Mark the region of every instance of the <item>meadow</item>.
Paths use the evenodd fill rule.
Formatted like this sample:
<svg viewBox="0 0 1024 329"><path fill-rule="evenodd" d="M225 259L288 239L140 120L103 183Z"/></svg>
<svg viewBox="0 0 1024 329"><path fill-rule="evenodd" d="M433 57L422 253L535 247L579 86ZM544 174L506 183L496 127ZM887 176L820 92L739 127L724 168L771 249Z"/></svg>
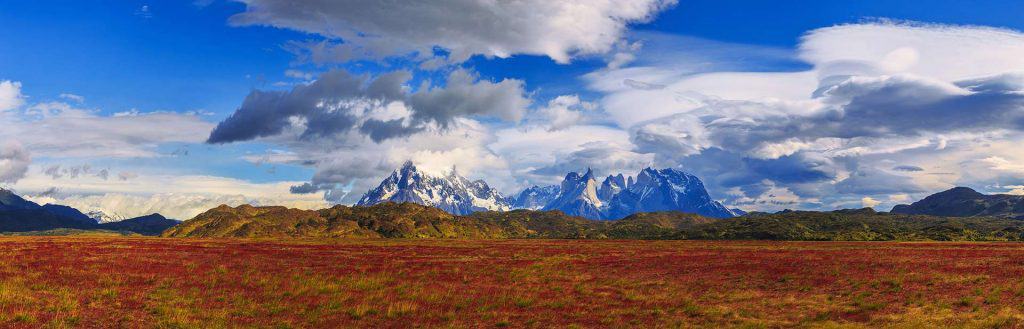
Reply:
<svg viewBox="0 0 1024 329"><path fill-rule="evenodd" d="M136 327L147 328L242 327L279 328L334 327L582 327L899 327L912 328L942 326L973 328L1024 327L1024 245L1018 243L674 241L542 240L312 240L290 241L225 239L191 239L99 236L95 237L0 237L0 327Z"/></svg>

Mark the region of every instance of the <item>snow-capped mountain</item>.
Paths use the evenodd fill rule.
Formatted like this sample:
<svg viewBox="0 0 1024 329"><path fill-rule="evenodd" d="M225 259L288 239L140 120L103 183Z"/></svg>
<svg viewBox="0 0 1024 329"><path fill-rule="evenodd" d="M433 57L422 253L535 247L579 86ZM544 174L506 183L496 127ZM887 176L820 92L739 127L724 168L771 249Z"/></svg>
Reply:
<svg viewBox="0 0 1024 329"><path fill-rule="evenodd" d="M656 170L647 167L640 172L634 184L614 196L608 205L607 212L608 218L621 218L639 212L672 211L679 211L698 214L707 217L724 218L736 216L732 211L710 197L700 179L693 175L672 168Z"/></svg>
<svg viewBox="0 0 1024 329"><path fill-rule="evenodd" d="M591 170L582 175L574 172L567 175L559 187L540 188L535 186L522 191L512 204L513 208L559 210L567 214L594 219L619 219L638 212L675 211L693 213L709 217L723 218L740 215L711 198L700 179L690 174L674 169L659 169L645 168L635 178L620 174L607 176L599 186ZM553 195L547 203L539 206L545 195Z"/></svg>
<svg viewBox="0 0 1024 329"><path fill-rule="evenodd" d="M560 187L558 195L542 209L547 210L559 210L567 214L585 217L595 219L602 219L606 218L605 213L601 210L604 204L598 196L598 184L593 174L592 170L588 169L584 175L574 172L567 174Z"/></svg>
<svg viewBox="0 0 1024 329"><path fill-rule="evenodd" d="M127 217L122 216L115 214L109 214L101 210L93 210L87 212L86 215L99 223L111 223L123 221L127 219Z"/></svg>
<svg viewBox="0 0 1024 329"><path fill-rule="evenodd" d="M544 207L558 196L559 186L553 185L548 186L533 186L522 191L513 198L509 198L512 208L517 209L527 209L536 210L544 208Z"/></svg>
<svg viewBox="0 0 1024 329"><path fill-rule="evenodd" d="M493 189L485 182L481 180L471 181L457 174L454 169L448 174L444 176L431 176L418 171L412 162L406 162L402 167L383 180L378 187L367 192L356 205L365 206L372 205L384 202L411 202L436 207L453 214L462 215L484 210L505 211L510 210L511 206L508 202L497 190Z"/></svg>
<svg viewBox="0 0 1024 329"><path fill-rule="evenodd" d="M620 173L616 176L609 175L602 183L598 191L598 196L602 202L607 203L617 194L628 187L624 175Z"/></svg>

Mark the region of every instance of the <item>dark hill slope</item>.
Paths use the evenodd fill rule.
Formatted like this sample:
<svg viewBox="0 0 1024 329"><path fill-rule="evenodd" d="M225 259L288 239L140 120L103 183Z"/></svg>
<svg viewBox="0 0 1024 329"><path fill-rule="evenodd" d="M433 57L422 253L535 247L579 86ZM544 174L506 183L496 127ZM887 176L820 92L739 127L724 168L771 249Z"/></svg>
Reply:
<svg viewBox="0 0 1024 329"><path fill-rule="evenodd" d="M903 214L912 214L953 217L969 217L978 216L1001 217L1024 219L1024 196L1000 194L992 195L986 195L966 187L958 187L934 194L910 205L898 205L892 209L892 213Z"/></svg>
<svg viewBox="0 0 1024 329"><path fill-rule="evenodd" d="M180 221L166 218L159 214L152 214L150 215L133 218L121 221L99 224L98 227L100 230L121 231L138 233L144 235L158 235L165 230L179 224Z"/></svg>
<svg viewBox="0 0 1024 329"><path fill-rule="evenodd" d="M673 212L643 214L616 221L601 221L566 215L559 211L541 211L517 210L506 212L484 211L465 216L454 216L439 209L412 203L382 203L371 206L336 206L318 211L291 209L280 207L256 207L245 205L234 208L224 205L210 210L163 232L165 237L246 237L257 238L292 237L453 238L476 239L499 238L664 238L681 228L713 220L695 215Z"/></svg>
<svg viewBox="0 0 1024 329"><path fill-rule="evenodd" d="M384 203L366 207L337 206L317 211L290 209L282 207L222 206L211 210L166 231L162 235L168 237L241 237L264 238L307 237L351 238L356 237L389 238L455 238L476 239L499 238L614 239L738 239L843 241L922 240L955 241L1021 241L1024 237L1024 221L1005 218L979 217L960 218L880 213L868 208L827 212L789 211L772 214L756 213L734 218L716 219L678 212L638 213L619 220L604 221L566 215L560 211L542 211L520 210L505 212L479 212L464 216L454 216L436 208L410 203Z"/></svg>
<svg viewBox="0 0 1024 329"><path fill-rule="evenodd" d="M161 235L171 237L360 237L407 238L505 238L502 230L495 225L456 217L436 208L410 203L381 203L376 205L350 207L340 205L318 211L291 209L283 207L256 207L245 205L234 208L223 206L217 207L166 231Z"/></svg>

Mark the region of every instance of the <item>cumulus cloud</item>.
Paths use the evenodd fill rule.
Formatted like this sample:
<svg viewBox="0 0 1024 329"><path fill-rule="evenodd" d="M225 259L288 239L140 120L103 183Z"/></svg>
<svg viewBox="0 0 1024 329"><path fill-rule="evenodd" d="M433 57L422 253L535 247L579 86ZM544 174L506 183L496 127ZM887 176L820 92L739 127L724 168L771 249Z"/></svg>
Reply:
<svg viewBox="0 0 1024 329"><path fill-rule="evenodd" d="M0 183L15 183L20 179L24 177L31 162L31 158L29 154L19 143L13 142L8 142L0 146Z"/></svg>
<svg viewBox="0 0 1024 329"><path fill-rule="evenodd" d="M241 107L212 131L207 142L216 144L248 140L279 135L290 129L302 130L300 137L307 140L345 134L354 130L368 136L377 142L392 138L405 137L424 130L426 125L435 125L446 128L457 118L473 116L492 117L512 121L520 120L530 102L526 97L522 81L511 79L493 82L480 79L468 70L455 70L448 76L444 87L423 86L418 92L409 93L405 84L412 76L407 71L396 71L373 77L354 75L342 70L333 70L322 75L314 82L297 86L289 91L254 91L247 96Z"/></svg>
<svg viewBox="0 0 1024 329"><path fill-rule="evenodd" d="M773 188L782 188L805 200L817 199L823 206L854 205L866 197L887 204L891 195L917 196L956 184L976 185L1015 182L1012 166L968 159L984 159L991 155L1005 155L1006 149L978 148L1018 139L1024 128L1024 53L1024 33L980 27L944 26L909 23L879 22L838 26L808 32L794 56L809 63L809 70L782 72L720 72L721 68L704 71L694 65L702 54L683 49L647 59L642 52L630 66L599 71L585 76L592 89L604 93L600 106L617 125L628 130L636 152L653 155L660 166L680 163L705 177L712 189L730 190L729 201L737 203L760 199ZM959 164L998 169L1003 174L982 176ZM744 65L726 57L725 63L709 64L731 70ZM934 172L925 172L919 165L938 162ZM643 47L658 47L656 38ZM716 45L727 49L735 45Z"/></svg>
<svg viewBox="0 0 1024 329"><path fill-rule="evenodd" d="M4 80L0 80L0 112L15 109L22 105L24 101L21 92L21 83L19 82Z"/></svg>
<svg viewBox="0 0 1024 329"><path fill-rule="evenodd" d="M287 153L276 153L251 157L250 161L265 163L298 165L313 167L315 171L310 181L292 185L292 192L302 194L323 191L323 195L332 202L352 203L358 200L362 193L377 185L382 178L408 160L415 162L420 170L434 174L443 174L455 166L459 168L461 173L472 178L486 178L491 185L504 187L512 185L511 176L508 172L508 161L500 157L485 145L493 141L494 137L485 125L472 119L456 118L446 127L428 125L404 139L387 139L375 142L368 136L356 131L318 138L314 141L297 138L278 138L273 141L287 149Z"/></svg>
<svg viewBox="0 0 1024 329"><path fill-rule="evenodd" d="M649 166L652 162L652 155L633 152L630 145L621 143L602 141L596 141L584 144L578 149L563 155L558 155L556 161L551 165L535 169L531 173L536 174L557 177L562 177L569 172L579 172L588 168L595 170L599 175L624 173L628 175L633 174L637 168L643 168Z"/></svg>
<svg viewBox="0 0 1024 329"><path fill-rule="evenodd" d="M536 111L535 119L539 124L546 125L549 130L560 130L575 125L585 123L588 114L593 112L597 105L594 103L581 100L578 95L563 95L550 100L546 106Z"/></svg>
<svg viewBox="0 0 1024 329"><path fill-rule="evenodd" d="M619 159L619 164L632 162L624 158L631 157L649 159L649 156L630 151L633 147L626 142L629 138L628 132L612 127L597 125L578 125L559 130L550 130L540 124L522 127L501 129L494 132L494 139L487 144L487 148L508 160L511 173L517 181L516 187L538 184L551 184L559 182L566 172L557 173L550 169L556 167L574 171L584 169L588 166L603 170L607 169L610 174L619 168L606 168L600 163L584 163L580 161L588 151L573 156L573 153L590 148L603 149ZM642 165L625 171L634 172L648 163L645 159L633 162ZM548 168L548 170L537 170L542 168Z"/></svg>
<svg viewBox="0 0 1024 329"><path fill-rule="evenodd" d="M378 1L335 1L319 0L298 2L277 0L239 0L247 6L245 11L231 17L229 23L236 26L265 25L317 34L327 39L323 41L300 44L314 61L344 61L366 59L378 60L386 57L416 55L426 59L432 56L436 47L447 51L449 61L459 63L474 55L503 58L518 54L543 55L561 63L567 63L575 56L607 53L621 40L629 24L648 21L661 11L675 4L675 0L631 0L625 1L599 0L580 2L540 1L485 2L466 0L433 1L413 3ZM458 8L458 14L452 14L452 8Z"/></svg>
<svg viewBox="0 0 1024 329"><path fill-rule="evenodd" d="M409 102L414 113L414 117L422 120L429 119L442 125L446 125L451 122L452 118L476 115L492 116L509 121L520 121L530 101L524 97L524 82L516 79L506 79L499 82L482 81L472 72L465 70L455 70L448 77L443 88L437 87L419 91L411 95Z"/></svg>

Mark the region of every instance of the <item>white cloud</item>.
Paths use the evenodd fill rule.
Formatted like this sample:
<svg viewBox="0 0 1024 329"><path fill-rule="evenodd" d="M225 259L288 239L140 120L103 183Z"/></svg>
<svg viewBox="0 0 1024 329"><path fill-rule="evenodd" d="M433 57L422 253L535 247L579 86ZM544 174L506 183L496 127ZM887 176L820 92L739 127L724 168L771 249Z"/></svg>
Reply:
<svg viewBox="0 0 1024 329"><path fill-rule="evenodd" d="M862 207L871 208L878 206L881 202L870 197L863 197L861 200Z"/></svg>
<svg viewBox="0 0 1024 329"><path fill-rule="evenodd" d="M1024 34L1017 31L977 26L961 26L915 23L880 22L871 24L849 24L814 30L805 35L800 45L800 57L815 65L825 75L842 74L863 74L870 75L908 73L950 81L1024 70Z"/></svg>
<svg viewBox="0 0 1024 329"><path fill-rule="evenodd" d="M578 95L561 95L549 101L546 107L541 108L536 111L535 120L538 124L547 126L549 130L559 130L567 128L571 126L583 123L586 119L588 112L593 112L596 108L596 104L585 101L581 101Z"/></svg>
<svg viewBox="0 0 1024 329"><path fill-rule="evenodd" d="M24 102L21 92L21 83L16 81L0 80L0 112L14 109L20 107Z"/></svg>
<svg viewBox="0 0 1024 329"><path fill-rule="evenodd" d="M521 80L507 79L497 82L482 80L473 71L458 69L449 74L443 87L423 85L415 92L411 92L406 84L412 75L406 71L394 71L371 77L351 74L343 70L334 70L321 75L316 81L296 86L288 91L253 91L248 95L240 108L219 124L209 135L208 142L218 144L279 136L291 130L301 130L300 140L312 140L346 135L354 131L368 136L374 142L380 143L388 139L406 137L434 126L446 128L458 118L469 117L489 117L515 122L521 119L530 103Z"/></svg>
<svg viewBox="0 0 1024 329"><path fill-rule="evenodd" d="M992 170L1004 172L1008 172L1016 174L1024 175L1024 164L1018 162L1014 162L1010 161L1003 157L999 156L992 156L979 160L983 163L987 164L989 170Z"/></svg>
<svg viewBox="0 0 1024 329"><path fill-rule="evenodd" d="M889 201L893 203L900 204L904 203L913 202L909 194L899 194L889 195Z"/></svg>
<svg viewBox="0 0 1024 329"><path fill-rule="evenodd" d="M629 139L628 132L611 127L592 125L574 126L555 131L550 131L541 127L525 127L500 129L495 132L495 140L487 146L497 153L514 157L516 164L524 170L530 170L554 163L559 155L566 155L572 152L582 149L585 144L598 141L625 141Z"/></svg>
<svg viewBox="0 0 1024 329"><path fill-rule="evenodd" d="M17 139L36 156L59 157L151 157L160 155L154 150L161 144L176 142L202 142L213 126L196 116L165 112L142 113L134 115L103 116L88 110L76 108L66 103L56 102L47 102L32 105L22 113L0 113L0 123L5 127L0 132L0 139Z"/></svg>
<svg viewBox="0 0 1024 329"><path fill-rule="evenodd" d="M321 193L300 195L289 193L288 188L298 182L253 183L247 181L222 177L185 175L138 175L128 180L108 180L93 176L84 176L72 182L61 181L42 174L31 174L13 187L29 196L34 191L45 191L54 186L60 186L59 192L29 198L39 203L55 203L71 206L83 211L101 210L105 213L126 218L158 213L170 218L189 219L202 212L222 204L234 206L242 204L267 205L279 205L307 209L316 209L328 206Z"/></svg>
<svg viewBox="0 0 1024 329"><path fill-rule="evenodd" d="M518 54L544 55L560 63L567 63L575 56L607 53L623 38L628 24L648 21L665 8L675 4L675 0L595 0L579 2L571 1L491 1L457 0L419 2L359 1L350 0L342 1L317 0L300 2L277 0L238 0L246 4L245 12L232 16L229 21L234 26L265 25L314 33L326 37L331 41L299 45L311 51L310 58L316 61L346 61L356 59L379 59L392 56L403 56L418 52L422 58L429 58L437 46L450 52L449 59L457 63L477 54L491 57L507 57Z"/></svg>
<svg viewBox="0 0 1024 329"><path fill-rule="evenodd" d="M8 141L0 147L0 183L16 183L19 179L23 178L27 171L28 167L31 162L31 158L26 150L18 143L14 141Z"/></svg>
<svg viewBox="0 0 1024 329"><path fill-rule="evenodd" d="M61 98L66 99L80 104L85 102L85 97L83 96L78 95L69 93L63 93L58 96Z"/></svg>
<svg viewBox="0 0 1024 329"><path fill-rule="evenodd" d="M981 27L879 22L845 25L811 31L802 40L795 57L808 62L808 70L770 72L754 65L758 72L743 72L751 67L725 54L719 62L707 55L742 46L696 40L695 50L669 47L656 55L646 52L650 49L665 49L665 38L648 39L630 66L601 70L584 76L591 89L603 93L600 106L620 128L628 128L637 152L654 154L659 165L682 163L704 175L712 189L733 191L729 202L746 205L752 202L777 209L788 206L761 199L782 187L801 200L818 200L821 206L854 205L866 197L884 204L897 202L890 194L916 198L954 185L995 186L1024 182L1009 146L1024 141L1024 73L1024 33ZM775 50L754 48L742 53L778 54ZM921 167L914 171L891 170L900 165ZM761 64L778 63L782 55Z"/></svg>

